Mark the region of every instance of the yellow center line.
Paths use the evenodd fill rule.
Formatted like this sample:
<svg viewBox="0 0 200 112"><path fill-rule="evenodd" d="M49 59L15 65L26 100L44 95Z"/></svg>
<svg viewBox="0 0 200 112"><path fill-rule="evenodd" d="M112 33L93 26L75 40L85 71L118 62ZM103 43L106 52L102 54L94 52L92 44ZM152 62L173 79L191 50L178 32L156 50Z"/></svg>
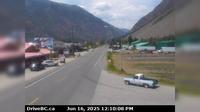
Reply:
<svg viewBox="0 0 200 112"><path fill-rule="evenodd" d="M60 77L59 82L63 82L67 77L66 76L61 78Z"/></svg>
<svg viewBox="0 0 200 112"><path fill-rule="evenodd" d="M61 82L65 80L65 78L63 78L59 80L61 81Z"/></svg>
<svg viewBox="0 0 200 112"><path fill-rule="evenodd" d="M31 101L28 105L32 105L39 100L39 98L35 98L35 99Z"/></svg>

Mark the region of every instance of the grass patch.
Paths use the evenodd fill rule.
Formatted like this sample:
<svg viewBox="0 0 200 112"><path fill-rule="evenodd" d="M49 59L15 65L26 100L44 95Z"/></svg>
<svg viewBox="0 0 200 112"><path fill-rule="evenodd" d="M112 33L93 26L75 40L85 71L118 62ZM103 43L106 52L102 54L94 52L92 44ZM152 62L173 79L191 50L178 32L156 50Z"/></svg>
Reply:
<svg viewBox="0 0 200 112"><path fill-rule="evenodd" d="M127 74L123 69L119 69L116 67L115 67L112 57L113 53L109 52L107 54L107 69L108 71L120 74Z"/></svg>
<svg viewBox="0 0 200 112"><path fill-rule="evenodd" d="M159 80L160 83L163 84L170 85L174 85L175 83L175 63L172 59L172 61L160 60L145 60L147 59L141 60L127 60L127 54L126 57L122 54L118 53L108 53L107 56L108 62L107 67L108 71L117 72L115 73L120 73L128 76L133 75L137 73L142 73L146 76L151 78ZM121 72L121 63L122 65L122 73ZM128 54L131 56L132 56L132 54ZM122 63L121 61L122 59ZM124 57L121 57L122 56Z"/></svg>
<svg viewBox="0 0 200 112"><path fill-rule="evenodd" d="M176 85L176 89L177 89L179 93L191 95L196 96L200 96L200 89L199 91L198 87L189 86L185 85L184 86L182 85Z"/></svg>

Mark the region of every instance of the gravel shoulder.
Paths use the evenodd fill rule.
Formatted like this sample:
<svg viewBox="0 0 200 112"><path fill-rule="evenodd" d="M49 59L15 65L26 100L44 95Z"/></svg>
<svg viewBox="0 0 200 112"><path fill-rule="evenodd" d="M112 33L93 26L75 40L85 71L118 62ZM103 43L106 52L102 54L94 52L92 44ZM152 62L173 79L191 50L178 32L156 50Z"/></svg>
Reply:
<svg viewBox="0 0 200 112"><path fill-rule="evenodd" d="M175 87L171 86L159 85L159 87L155 89L149 89L141 87L129 85L125 85L123 81L123 77L112 73L108 73L107 71L102 71L98 84L96 89L95 94L91 102L91 104L98 104L117 105L119 104L124 105L122 104L131 105L174 105L175 103Z"/></svg>

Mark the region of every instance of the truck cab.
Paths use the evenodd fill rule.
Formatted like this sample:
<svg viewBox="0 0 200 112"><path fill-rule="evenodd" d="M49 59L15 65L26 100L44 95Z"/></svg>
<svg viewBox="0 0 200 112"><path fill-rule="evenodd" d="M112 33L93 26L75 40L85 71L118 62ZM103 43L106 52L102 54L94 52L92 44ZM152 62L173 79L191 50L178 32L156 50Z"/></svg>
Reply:
<svg viewBox="0 0 200 112"><path fill-rule="evenodd" d="M137 74L133 77L133 81L132 79L131 82L136 84L141 85L142 84L140 80L144 78L144 75L142 74Z"/></svg>

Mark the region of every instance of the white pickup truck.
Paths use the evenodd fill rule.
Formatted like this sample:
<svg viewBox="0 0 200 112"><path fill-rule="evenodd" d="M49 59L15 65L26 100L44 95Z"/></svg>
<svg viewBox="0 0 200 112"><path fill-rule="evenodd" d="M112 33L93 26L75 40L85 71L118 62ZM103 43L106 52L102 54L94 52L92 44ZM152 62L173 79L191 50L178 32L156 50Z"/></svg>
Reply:
<svg viewBox="0 0 200 112"><path fill-rule="evenodd" d="M153 79L145 78L143 74L137 74L132 78L124 78L124 83L128 85L133 84L131 85L136 85L145 87L146 88L151 88L149 87L153 88L157 86L156 85L158 84L158 81Z"/></svg>

